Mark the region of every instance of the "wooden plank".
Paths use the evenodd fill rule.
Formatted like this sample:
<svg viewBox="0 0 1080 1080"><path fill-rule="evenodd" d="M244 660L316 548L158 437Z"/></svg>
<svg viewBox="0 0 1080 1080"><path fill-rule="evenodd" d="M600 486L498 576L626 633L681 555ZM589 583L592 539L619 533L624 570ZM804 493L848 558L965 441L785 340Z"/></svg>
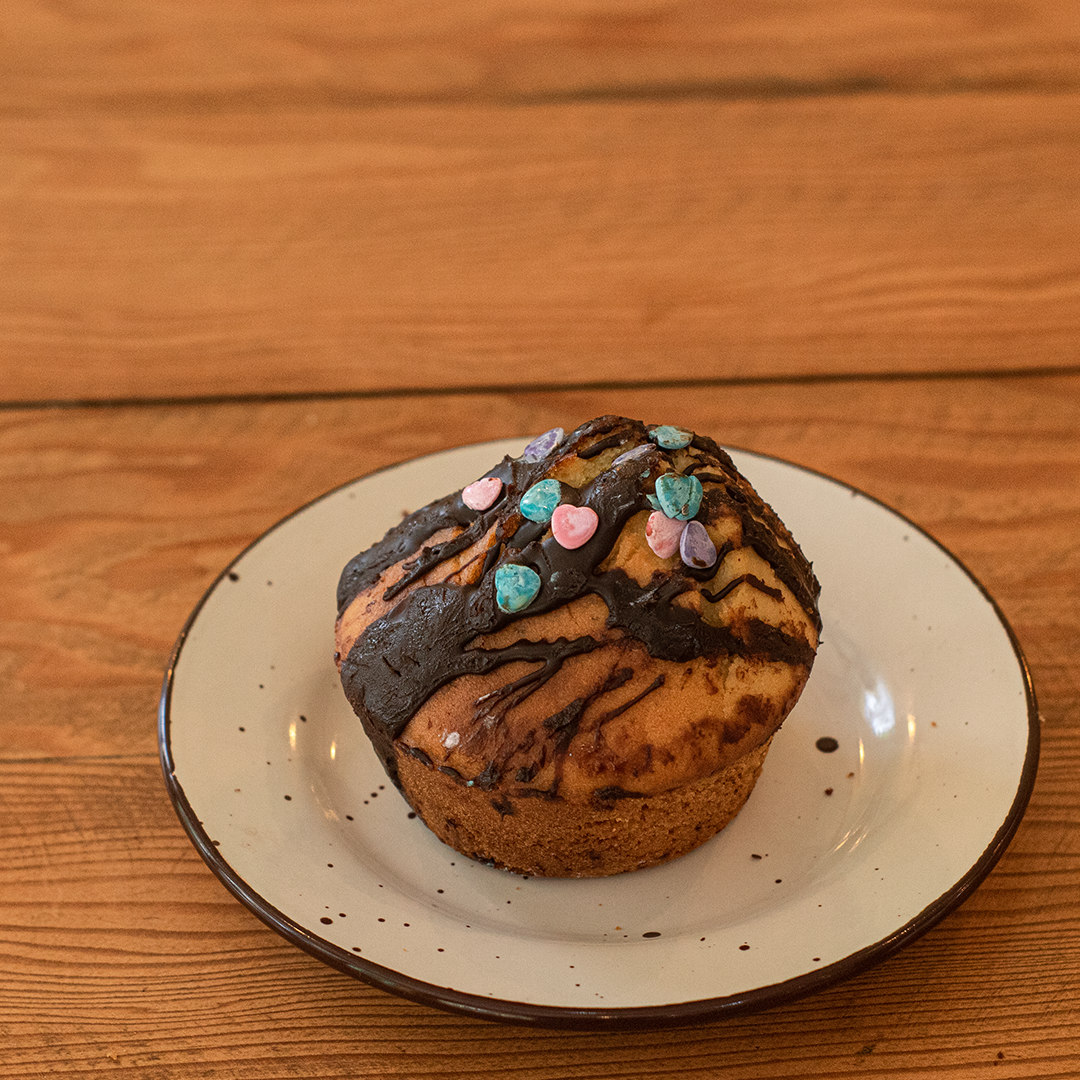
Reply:
<svg viewBox="0 0 1080 1080"><path fill-rule="evenodd" d="M10 411L0 414L0 726L5 759L154 752L156 700L168 654L189 612L229 559L280 517L332 487L387 464L461 443L536 433L556 424L571 427L603 411L683 423L726 441L788 458L837 476L896 506L954 550L997 597L1030 656L1047 720L1076 726L1080 681L1074 650L1080 635L1080 551L1075 544L1080 512L1080 378L938 380L680 390L497 395L111 409Z"/></svg>
<svg viewBox="0 0 1080 1080"><path fill-rule="evenodd" d="M1066 1076L1080 1054L1080 1016L1076 1009L1075 971L1080 960L1080 915L1073 900L1080 885L1076 721L1069 734L1052 732L1037 792L1011 848L971 899L921 940L867 974L811 998L761 1014L669 1032L599 1035L534 1032L455 1017L390 996L332 971L270 932L225 891L200 860L174 818L153 756L0 763L0 940L5 975L0 991L0 1078L114 1069L115 1075L194 1080L198 1077L399 1076L412 1080L469 1074L492 1080L598 1080L732 1076L745 1080L807 1077L933 1075L984 1076L998 1062L1010 1076Z"/></svg>
<svg viewBox="0 0 1080 1080"><path fill-rule="evenodd" d="M416 1080L468 1073L492 1080L597 1080L836 1077L1068 1075L1080 1053L1075 973L1080 962L1080 918L1074 900L1080 880L1079 710L1080 560L1080 377L887 381L651 391L573 392L104 409L9 410L0 414L0 798L0 1077L106 1069L139 1077L398 1076ZM682 422L734 444L780 455L832 473L899 507L955 550L995 594L1029 655L1045 721L1042 766L1028 813L1003 860L967 903L921 940L873 971L823 994L755 1016L668 1032L599 1036L505 1028L442 1014L355 983L287 945L233 900L200 861L170 809L154 751L153 710L162 666L180 622L219 567L249 539L299 503L360 472L461 442L532 433L605 411Z"/></svg>
<svg viewBox="0 0 1080 1080"><path fill-rule="evenodd" d="M699 0L465 0L436 4L405 0L398 3L270 0L266 3L183 0L155 4L109 3L54 5L35 0L6 0L3 20L9 45L0 61L5 110L27 113L64 107L159 108L166 101L183 109L278 105L284 102L371 102L454 99L516 101L558 96L702 91L732 95L854 89L948 90L1007 86L1080 87L1080 26L1071 0L999 0L995 3L901 0L771 0L767 3L728 5Z"/></svg>
<svg viewBox="0 0 1080 1080"><path fill-rule="evenodd" d="M135 116L72 115L0 120L0 247L5 259L5 298L0 310L0 401L78 400L571 384L860 372L971 371L1075 365L1080 320L1080 201L1080 95L994 94L739 101L610 102L524 108L461 106Z"/></svg>

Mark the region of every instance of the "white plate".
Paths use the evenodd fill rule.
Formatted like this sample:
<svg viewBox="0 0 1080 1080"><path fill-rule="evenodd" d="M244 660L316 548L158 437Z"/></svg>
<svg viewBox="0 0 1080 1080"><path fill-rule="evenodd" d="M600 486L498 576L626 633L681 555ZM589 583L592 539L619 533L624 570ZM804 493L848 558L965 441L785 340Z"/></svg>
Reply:
<svg viewBox="0 0 1080 1080"><path fill-rule="evenodd" d="M185 829L212 870L243 903L287 939L342 971L418 1001L500 1021L586 1028L671 1025L771 1005L826 987L867 968L917 937L965 899L997 861L1018 825L1035 779L1039 723L1028 672L1016 640L993 601L957 560L913 524L859 491L803 468L748 452L732 452L737 464L793 531L822 581L823 644L804 697L776 737L758 786L735 823L696 852L661 867L607 879L582 881L523 878L469 861L435 839L389 784L340 689L334 662L335 583L344 564L412 509L472 481L522 441L459 448L397 466L333 491L279 523L240 555L209 590L182 632L165 679L159 717L161 756L168 790ZM839 743L831 754L816 748L823 737Z"/></svg>

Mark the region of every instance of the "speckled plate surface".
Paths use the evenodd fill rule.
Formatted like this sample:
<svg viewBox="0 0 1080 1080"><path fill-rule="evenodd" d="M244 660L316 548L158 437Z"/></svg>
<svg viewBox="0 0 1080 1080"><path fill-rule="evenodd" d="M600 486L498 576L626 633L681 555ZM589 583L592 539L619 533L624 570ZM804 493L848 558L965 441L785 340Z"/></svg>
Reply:
<svg viewBox="0 0 1080 1080"><path fill-rule="evenodd" d="M519 1023L599 1029L684 1023L772 1005L824 988L865 969L913 940L966 898L997 861L1019 823L1035 779L1039 724L1028 671L1014 637L992 600L956 559L914 525L878 502L824 476L758 454L732 452L738 465L791 528L822 580L823 645L804 697L776 737L759 784L736 822L702 848L666 866L595 881L525 879L472 862L443 845L414 817L382 771L340 689L333 660L336 581L343 565L408 511L471 481L524 441L459 448L398 466L339 488L283 520L241 554L210 589L182 632L165 678L158 720L163 771L177 814L203 858L237 898L287 939L344 972L409 998L480 1017Z"/></svg>

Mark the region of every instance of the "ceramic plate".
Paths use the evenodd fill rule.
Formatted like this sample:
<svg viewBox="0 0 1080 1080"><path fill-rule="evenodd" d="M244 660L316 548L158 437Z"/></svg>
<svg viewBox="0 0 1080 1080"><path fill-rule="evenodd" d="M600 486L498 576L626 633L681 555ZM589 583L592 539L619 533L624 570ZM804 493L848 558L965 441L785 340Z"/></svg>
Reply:
<svg viewBox="0 0 1080 1080"><path fill-rule="evenodd" d="M776 1004L826 987L869 967L920 935L968 896L999 858L1019 823L1035 778L1039 724L1029 676L1017 643L993 601L957 560L913 524L875 500L834 480L775 459L733 450L736 463L794 532L822 582L823 642L807 690L777 736L756 789L735 823L695 852L661 867L597 881L526 879L467 860L435 839L388 782L340 690L334 660L335 586L342 566L409 511L469 482L525 443L517 441L465 447L402 464L335 490L282 521L242 553L209 590L180 636L165 680L158 719L162 764L174 807L200 854L236 897L287 939L341 971L415 1000L489 1019L566 1027L605 1028L683 1023Z"/></svg>

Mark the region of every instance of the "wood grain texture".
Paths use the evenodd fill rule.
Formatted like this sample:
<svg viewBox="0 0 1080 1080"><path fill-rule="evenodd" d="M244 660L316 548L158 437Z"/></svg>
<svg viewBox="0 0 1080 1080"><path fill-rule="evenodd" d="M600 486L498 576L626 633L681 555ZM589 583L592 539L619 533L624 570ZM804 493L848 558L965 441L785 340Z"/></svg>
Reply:
<svg viewBox="0 0 1080 1080"><path fill-rule="evenodd" d="M23 401L555 385L830 373L1016 369L1076 365L1080 314L1080 201L1080 95L834 96L780 101L597 102L570 107L408 106L351 111L0 118L0 249L6 293L0 311L0 400Z"/></svg>
<svg viewBox="0 0 1080 1080"><path fill-rule="evenodd" d="M617 412L646 419L673 418L733 445L761 450L823 470L867 491L907 514L958 554L1000 602L1036 665L1039 685L1063 700L1079 686L1073 657L1080 623L1080 377L862 382L659 391L575 392L106 409L0 412L0 668L4 675L0 704L6 757L153 752L153 704L169 651L189 612L229 559L276 520L329 488L388 464L463 443L538 432L558 423L569 428L601 412Z"/></svg>
<svg viewBox="0 0 1080 1080"><path fill-rule="evenodd" d="M194 406L9 411L0 415L0 681L0 1077L106 1069L116 1075L158 1078L312 1076L484 1077L535 1080L730 1076L739 1078L1068 1076L1080 1054L1080 915L1075 900L1080 883L1080 679L1074 657L1080 634L1080 377L851 382L681 391L573 392ZM413 1005L334 973L278 938L231 898L200 861L169 807L154 749L154 706L165 657L186 614L223 564L254 536L296 505L359 473L446 446L571 424L603 411L683 422L731 443L783 456L837 475L900 508L957 552L995 595L1027 651L1045 720L1042 765L1028 812L1006 856L969 901L921 940L880 967L824 994L754 1016L664 1033L599 1036L503 1028Z"/></svg>
<svg viewBox="0 0 1080 1080"><path fill-rule="evenodd" d="M1080 1060L1080 541L1080 25L1074 0L778 0L724 5L700 0L271 0L5 1L0 18L0 1078L88 1073L165 1080L298 1076L563 1080L1074 1077ZM163 669L182 623L223 565L288 511L353 476L450 446L570 425L605 411L678 423L833 474L896 507L952 549L995 596L1026 652L1043 716L1041 768L1028 811L1004 858L963 907L884 965L830 991L757 1015L667 1032L590 1036L502 1027L417 1006L333 972L274 934L228 894L197 855L171 809L157 762L155 716ZM165 401L93 408L22 408L29 402Z"/></svg>
<svg viewBox="0 0 1080 1080"><path fill-rule="evenodd" d="M0 60L5 110L30 113L62 107L143 110L167 104L184 109L323 103L466 99L505 102L557 97L698 91L729 95L819 92L838 89L949 90L1009 86L1080 89L1080 29L1071 0L927 0L774 0L751 4L717 4L702 0L461 0L437 4L403 0L390 8L374 0L352 3L334 0L217 3L213 0L171 0L149 4L112 0L58 6L38 0L6 0L0 26L8 45Z"/></svg>
<svg viewBox="0 0 1080 1080"><path fill-rule="evenodd" d="M630 1078L731 1076L748 1080L809 1077L1068 1076L1080 1050L1080 1019L1074 1009L1077 913L1070 899L1080 885L1080 851L1074 840L1061 846L1062 830L1049 808L1035 802L1010 851L971 900L921 940L877 969L821 995L756 1015L674 1031L609 1035L538 1032L468 1020L402 1001L331 971L279 939L230 897L202 865L171 815L154 759L135 758L6 764L0 772L0 929L5 977L0 992L0 1077L82 1073L158 1078L319 1076L428 1078L473 1075L491 1080L626 1080ZM1052 875L1035 868L1050 854L1056 867Z"/></svg>

